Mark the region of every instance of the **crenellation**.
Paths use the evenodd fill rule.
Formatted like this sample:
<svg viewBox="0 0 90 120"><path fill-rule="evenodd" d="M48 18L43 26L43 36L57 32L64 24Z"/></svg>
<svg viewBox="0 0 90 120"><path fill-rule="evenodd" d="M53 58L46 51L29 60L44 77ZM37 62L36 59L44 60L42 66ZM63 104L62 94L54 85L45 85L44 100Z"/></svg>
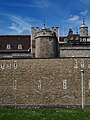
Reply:
<svg viewBox="0 0 90 120"><path fill-rule="evenodd" d="M36 32L39 32L40 30L40 28L38 27L36 27Z"/></svg>

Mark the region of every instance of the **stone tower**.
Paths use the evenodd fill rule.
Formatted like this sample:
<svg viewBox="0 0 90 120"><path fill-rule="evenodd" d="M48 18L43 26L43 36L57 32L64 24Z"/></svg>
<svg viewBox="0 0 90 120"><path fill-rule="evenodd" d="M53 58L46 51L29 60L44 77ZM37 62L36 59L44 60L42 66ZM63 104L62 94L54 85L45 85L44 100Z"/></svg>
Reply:
<svg viewBox="0 0 90 120"><path fill-rule="evenodd" d="M80 27L80 36L88 36L88 27L85 23L84 19L83 18L83 23Z"/></svg>
<svg viewBox="0 0 90 120"><path fill-rule="evenodd" d="M33 59L34 58L57 58L59 56L58 47L58 37L59 39L58 35L59 37L58 33L59 29L58 27L54 28L54 27L48 29L48 27L47 29L44 23L44 28L41 29L41 31L39 27L35 28L37 29L31 28L32 30L31 29L32 33L32 36L31 34L32 38L32 44L31 42L32 46L31 51Z"/></svg>

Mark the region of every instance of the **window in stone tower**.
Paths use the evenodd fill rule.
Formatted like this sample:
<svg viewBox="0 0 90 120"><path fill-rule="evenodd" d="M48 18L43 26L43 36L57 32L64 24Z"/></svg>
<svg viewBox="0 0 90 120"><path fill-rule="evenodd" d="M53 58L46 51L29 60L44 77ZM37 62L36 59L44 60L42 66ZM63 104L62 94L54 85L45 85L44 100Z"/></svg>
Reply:
<svg viewBox="0 0 90 120"><path fill-rule="evenodd" d="M83 34L85 34L85 31L83 31Z"/></svg>
<svg viewBox="0 0 90 120"><path fill-rule="evenodd" d="M63 88L64 90L67 89L67 80L63 80Z"/></svg>
<svg viewBox="0 0 90 120"><path fill-rule="evenodd" d="M52 39L53 38L49 37L49 41L52 41Z"/></svg>
<svg viewBox="0 0 90 120"><path fill-rule="evenodd" d="M8 43L6 48L8 49L11 49L11 45L9 44Z"/></svg>
<svg viewBox="0 0 90 120"><path fill-rule="evenodd" d="M32 48L35 48L35 40L33 40L32 43Z"/></svg>
<svg viewBox="0 0 90 120"><path fill-rule="evenodd" d="M4 69L5 67L5 63L1 62L1 69Z"/></svg>

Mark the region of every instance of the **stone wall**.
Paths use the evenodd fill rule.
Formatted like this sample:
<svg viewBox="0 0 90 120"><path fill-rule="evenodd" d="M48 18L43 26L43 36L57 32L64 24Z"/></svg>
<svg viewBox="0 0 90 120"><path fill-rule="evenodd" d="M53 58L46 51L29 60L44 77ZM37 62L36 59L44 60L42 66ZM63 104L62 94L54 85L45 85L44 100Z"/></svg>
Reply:
<svg viewBox="0 0 90 120"><path fill-rule="evenodd" d="M60 47L60 57L90 57L90 47Z"/></svg>
<svg viewBox="0 0 90 120"><path fill-rule="evenodd" d="M63 59L16 59L0 60L0 106L20 106L18 107L24 106L24 107L28 106L32 107L51 106L59 106L57 107L64 106L73 106L71 107L77 106L81 106L82 101L81 96L82 95L81 90L81 70L84 70L84 94L85 106L89 106L90 104L90 59L88 58L67 58Z"/></svg>
<svg viewBox="0 0 90 120"><path fill-rule="evenodd" d="M6 58L4 57L8 58L6 57L10 58L8 57L20 56L18 57L23 56L31 56L31 53L26 51L25 52L21 52L20 54L20 52L14 53L0 53L0 58Z"/></svg>

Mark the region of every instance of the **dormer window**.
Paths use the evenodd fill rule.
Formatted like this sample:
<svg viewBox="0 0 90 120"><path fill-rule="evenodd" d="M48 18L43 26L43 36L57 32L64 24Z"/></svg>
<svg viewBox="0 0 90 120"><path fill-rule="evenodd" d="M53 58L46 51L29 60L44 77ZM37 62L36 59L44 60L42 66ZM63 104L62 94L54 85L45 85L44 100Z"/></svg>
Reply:
<svg viewBox="0 0 90 120"><path fill-rule="evenodd" d="M64 38L64 42L66 42L66 38Z"/></svg>
<svg viewBox="0 0 90 120"><path fill-rule="evenodd" d="M86 38L83 38L83 42L86 42Z"/></svg>
<svg viewBox="0 0 90 120"><path fill-rule="evenodd" d="M22 49L22 45L20 43L18 46L18 49Z"/></svg>
<svg viewBox="0 0 90 120"><path fill-rule="evenodd" d="M79 40L78 36L76 36L76 40Z"/></svg>
<svg viewBox="0 0 90 120"><path fill-rule="evenodd" d="M11 49L11 45L9 44L7 44L7 49Z"/></svg>

